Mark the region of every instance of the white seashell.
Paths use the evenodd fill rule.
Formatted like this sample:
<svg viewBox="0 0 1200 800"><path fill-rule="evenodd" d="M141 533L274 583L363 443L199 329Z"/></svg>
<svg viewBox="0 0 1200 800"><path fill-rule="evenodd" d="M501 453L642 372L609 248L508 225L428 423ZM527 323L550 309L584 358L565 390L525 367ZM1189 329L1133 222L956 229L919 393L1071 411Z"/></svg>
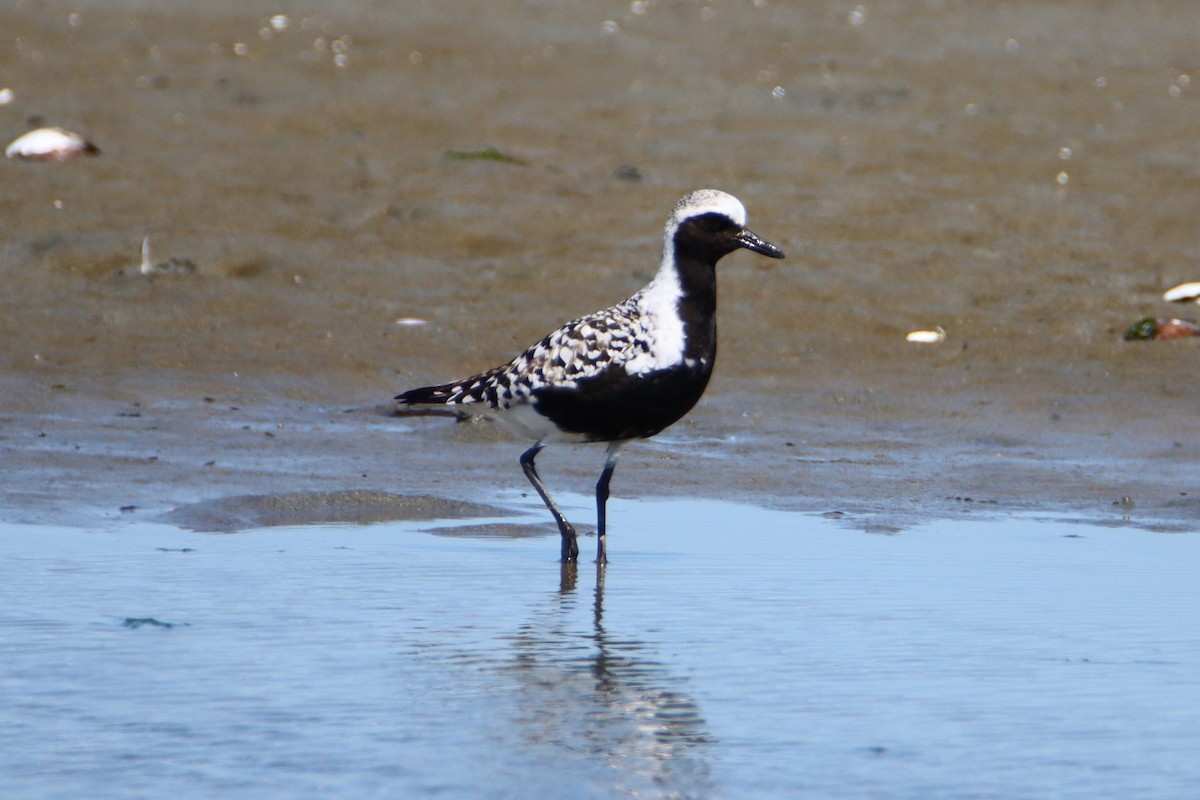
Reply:
<svg viewBox="0 0 1200 800"><path fill-rule="evenodd" d="M920 330L909 332L906 336L906 341L918 343L939 343L945 340L945 332L940 326L933 330Z"/></svg>
<svg viewBox="0 0 1200 800"><path fill-rule="evenodd" d="M151 275L155 271L149 236L146 236L143 241L141 251L142 257L140 267L141 274L146 275Z"/></svg>
<svg viewBox="0 0 1200 800"><path fill-rule="evenodd" d="M1188 282L1176 286L1164 293L1163 300L1170 302L1182 302L1193 301L1200 302L1200 282Z"/></svg>
<svg viewBox="0 0 1200 800"><path fill-rule="evenodd" d="M196 270L195 264L189 260L172 257L162 261L155 262L151 250L149 236L143 239L142 250L142 260L140 266L141 275L186 275L193 274Z"/></svg>
<svg viewBox="0 0 1200 800"><path fill-rule="evenodd" d="M38 161L55 160L61 162L69 160L80 154L94 156L100 153L99 148L76 133L55 127L36 129L17 138L5 149L5 155L10 158Z"/></svg>

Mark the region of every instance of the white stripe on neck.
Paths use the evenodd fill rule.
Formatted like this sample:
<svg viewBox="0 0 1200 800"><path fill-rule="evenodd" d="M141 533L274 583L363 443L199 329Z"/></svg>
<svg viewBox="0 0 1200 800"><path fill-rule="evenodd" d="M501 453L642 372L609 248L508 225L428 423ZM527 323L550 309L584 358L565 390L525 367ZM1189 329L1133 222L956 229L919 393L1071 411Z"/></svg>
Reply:
<svg viewBox="0 0 1200 800"><path fill-rule="evenodd" d="M626 370L631 374L641 374L677 365L683 361L685 348L684 324L679 315L679 303L683 293L678 270L675 262L673 225L668 227L671 235L665 241L660 269L652 281L637 294L637 304L640 314L642 327L650 337L650 349L648 353L640 354L626 363Z"/></svg>

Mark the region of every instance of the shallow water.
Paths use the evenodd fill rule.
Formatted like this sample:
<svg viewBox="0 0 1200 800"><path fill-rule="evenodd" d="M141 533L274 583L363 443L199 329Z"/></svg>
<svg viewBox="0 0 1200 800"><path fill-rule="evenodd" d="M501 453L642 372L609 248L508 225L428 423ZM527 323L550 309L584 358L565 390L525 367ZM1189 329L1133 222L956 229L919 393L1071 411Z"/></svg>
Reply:
<svg viewBox="0 0 1200 800"><path fill-rule="evenodd" d="M1196 635L1198 537L1034 518L930 523L893 536L862 533L840 520L706 501L612 501L612 562L601 577L590 563L572 573L557 565L554 536L511 539L464 535L461 521L269 528L214 536L121 519L89 530L8 525L1 536L0 669L7 723L0 728L0 791L6 798L216 796L459 797L1181 798L1200 784L1195 752L1200 745L1200 642ZM584 510L588 498L567 496L567 507ZM527 498L533 526L545 522ZM445 525L447 536L419 532Z"/></svg>

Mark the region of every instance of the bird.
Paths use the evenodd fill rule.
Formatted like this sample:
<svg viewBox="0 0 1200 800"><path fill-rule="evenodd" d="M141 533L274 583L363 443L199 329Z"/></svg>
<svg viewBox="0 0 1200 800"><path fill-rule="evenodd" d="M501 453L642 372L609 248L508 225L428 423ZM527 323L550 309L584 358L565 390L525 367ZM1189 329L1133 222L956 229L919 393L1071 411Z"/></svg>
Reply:
<svg viewBox="0 0 1200 800"><path fill-rule="evenodd" d="M625 301L562 325L504 365L453 382L407 390L394 398L399 408L457 407L467 414L492 418L533 443L518 459L524 473L555 520L561 537L561 562L578 561L577 532L551 497L534 463L544 446L555 443L605 443L607 447L603 468L595 487L597 511L597 564L606 564L606 506L618 457L631 441L652 437L682 418L696 405L710 380L717 351L716 304L716 262L741 248L780 260L784 251L747 229L744 204L731 194L715 189L702 189L688 193L676 203L666 223L660 265L652 280Z"/></svg>

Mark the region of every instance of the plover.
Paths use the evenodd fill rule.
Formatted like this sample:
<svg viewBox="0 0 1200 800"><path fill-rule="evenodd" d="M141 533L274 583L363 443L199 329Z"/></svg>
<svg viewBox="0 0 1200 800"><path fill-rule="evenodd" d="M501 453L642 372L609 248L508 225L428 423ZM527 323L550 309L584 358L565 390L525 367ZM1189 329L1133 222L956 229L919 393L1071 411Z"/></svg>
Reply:
<svg viewBox="0 0 1200 800"><path fill-rule="evenodd" d="M690 192L677 203L666 223L660 268L651 282L624 302L567 323L504 365L452 383L409 390L395 397L400 406L461 406L481 416L491 417L535 442L519 459L525 474L554 518L561 535L561 559L571 563L579 557L575 530L550 496L535 467L535 457L549 443L607 443L606 460L595 489L597 508L597 561L605 564L606 510L609 486L620 453L630 441L655 435L684 416L698 402L710 378L716 354L716 263L724 256L742 247L773 258L783 258L783 252L747 229L745 208L737 198L719 190L707 189Z"/></svg>

